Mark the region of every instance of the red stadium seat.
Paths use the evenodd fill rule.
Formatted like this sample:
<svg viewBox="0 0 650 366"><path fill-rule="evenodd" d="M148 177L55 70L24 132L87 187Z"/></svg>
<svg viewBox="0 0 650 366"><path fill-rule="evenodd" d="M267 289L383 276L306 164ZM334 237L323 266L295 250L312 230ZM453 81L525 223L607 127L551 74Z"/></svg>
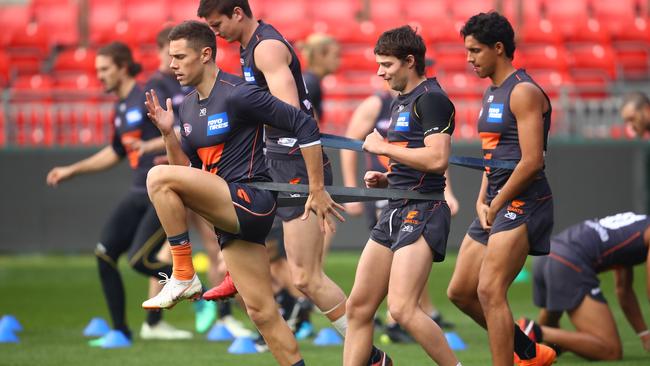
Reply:
<svg viewBox="0 0 650 366"><path fill-rule="evenodd" d="M547 19L552 22L554 26L565 36L571 36L575 34L580 24L586 23L589 17L589 9L588 0L574 0L570 1L562 0L544 0L541 4L541 14L544 19Z"/></svg>
<svg viewBox="0 0 650 366"><path fill-rule="evenodd" d="M527 20L519 33L520 39L523 44L540 44L545 45L549 44L556 45L560 45L563 40L562 35L553 24L547 19L540 20L527 21Z"/></svg>
<svg viewBox="0 0 650 366"><path fill-rule="evenodd" d="M565 35L565 40L568 46L574 43L592 43L609 44L610 40L609 33L601 26L600 22L592 18L590 18L581 23L577 21L574 25L574 32Z"/></svg>
<svg viewBox="0 0 650 366"><path fill-rule="evenodd" d="M6 48L7 54L10 59L10 66L19 73L23 74L39 72L42 64L48 54L49 40L49 34L35 23L30 23L19 31L13 33Z"/></svg>
<svg viewBox="0 0 650 366"><path fill-rule="evenodd" d="M285 0L281 1L273 1L271 5L274 11L266 11L264 20L276 28L287 40L294 41L303 39L312 32L312 24L309 18L309 5L307 1Z"/></svg>
<svg viewBox="0 0 650 366"><path fill-rule="evenodd" d="M42 28L47 30L51 43L62 45L77 45L79 42L79 33L78 29L79 17L79 9L77 3L70 2L66 4L46 4L35 6L34 12L36 21Z"/></svg>
<svg viewBox="0 0 650 366"><path fill-rule="evenodd" d="M344 21L355 21L357 15L360 10L359 4L360 3L348 0L322 0L310 2L311 17L315 22L322 21L333 21L337 22Z"/></svg>
<svg viewBox="0 0 650 366"><path fill-rule="evenodd" d="M196 14L198 6L196 0L182 0L180 1L170 1L170 9L171 19L174 24L178 24L186 20L199 20Z"/></svg>
<svg viewBox="0 0 650 366"><path fill-rule="evenodd" d="M569 50L569 59L571 75L575 77L576 74L593 74L604 75L608 79L612 80L616 78L616 73L614 57L614 52L610 46L597 44L589 44L577 47L574 47Z"/></svg>
<svg viewBox="0 0 650 366"><path fill-rule="evenodd" d="M553 70L543 69L539 70L531 69L526 70L531 76L544 90L551 99L558 97L561 93L566 93L566 95L573 90L574 86L573 80L569 74L560 72Z"/></svg>
<svg viewBox="0 0 650 366"><path fill-rule="evenodd" d="M449 95L452 100L459 99L465 99L480 100L486 88L489 84L487 81L478 78L478 76L471 72L462 71L460 72L454 72L438 73L437 78L442 87Z"/></svg>
<svg viewBox="0 0 650 366"><path fill-rule="evenodd" d="M63 101L78 100L85 101L99 99L103 94L103 89L101 84L94 73L89 73L81 72L74 74L55 74L54 81L54 88L56 91L54 97L55 100L65 100Z"/></svg>
<svg viewBox="0 0 650 366"><path fill-rule="evenodd" d="M96 50L80 47L79 48L67 49L58 54L53 66L53 71L58 72L81 72L94 73L95 69L95 64Z"/></svg>
<svg viewBox="0 0 650 366"><path fill-rule="evenodd" d="M30 7L23 5L4 5L0 7L0 23L3 29L0 35L0 46L5 47L9 42L14 32L21 32L32 19L33 15Z"/></svg>
<svg viewBox="0 0 650 366"><path fill-rule="evenodd" d="M467 53L462 43L460 41L453 45L446 45L442 46L430 45L426 47L433 52L433 59L437 72L448 72L452 71L457 72L463 72L468 71L470 67L467 61Z"/></svg>
<svg viewBox="0 0 650 366"><path fill-rule="evenodd" d="M166 26L170 19L168 9L165 2L153 3L149 1L134 2L128 1L125 7L125 18L129 25L129 37L132 39L131 44L140 46L143 44L155 45L158 32Z"/></svg>
<svg viewBox="0 0 650 366"><path fill-rule="evenodd" d="M348 71L358 70L363 71L368 71L372 72L376 70L377 66L375 59L374 50L372 46L348 46L342 48L341 55L341 69Z"/></svg>
<svg viewBox="0 0 650 366"><path fill-rule="evenodd" d="M476 0L453 0L448 3L452 14L454 19L461 22L465 22L472 16L481 12L487 13L489 11L494 10L494 1Z"/></svg>
<svg viewBox="0 0 650 366"><path fill-rule="evenodd" d="M10 71L11 73L10 64L10 60L8 56L5 51L0 51L0 87L3 88L7 86L10 76Z"/></svg>
<svg viewBox="0 0 650 366"><path fill-rule="evenodd" d="M124 29L127 25L123 20L123 8L117 3L113 5L110 2L105 4L101 3L98 3L89 7L88 25L89 27L89 39L92 45L102 45L111 42L114 36L120 29Z"/></svg>
<svg viewBox="0 0 650 366"><path fill-rule="evenodd" d="M444 19L448 19L451 15L450 10L445 0L414 0L410 1L403 1L403 6L406 17L406 21L410 23L412 22L419 23L424 27L433 26L439 21Z"/></svg>
<svg viewBox="0 0 650 366"><path fill-rule="evenodd" d="M564 74L568 69L568 58L564 47L552 45L545 45L541 44L537 45L533 44L534 45L523 45L515 50L515 58L514 60L517 65L529 69L537 69L554 70Z"/></svg>
<svg viewBox="0 0 650 366"><path fill-rule="evenodd" d="M50 100L52 96L53 79L50 76L42 74L34 74L32 75L26 75L18 76L12 83L10 91L10 96L11 102L19 102L39 100L39 101Z"/></svg>
<svg viewBox="0 0 650 366"><path fill-rule="evenodd" d="M404 10L402 7L402 2L399 0L374 0L370 2L370 19L375 22L385 23L389 20L394 20L394 22L404 24L405 22L404 14Z"/></svg>
<svg viewBox="0 0 650 366"><path fill-rule="evenodd" d="M617 65L624 79L646 79L650 78L650 43L632 42L628 42L624 43L618 43L614 44L614 49Z"/></svg>

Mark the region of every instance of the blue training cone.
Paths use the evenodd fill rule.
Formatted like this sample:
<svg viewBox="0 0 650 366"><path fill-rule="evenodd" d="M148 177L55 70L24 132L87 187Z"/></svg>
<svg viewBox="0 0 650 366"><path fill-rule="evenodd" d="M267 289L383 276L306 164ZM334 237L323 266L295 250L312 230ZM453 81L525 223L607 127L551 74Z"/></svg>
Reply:
<svg viewBox="0 0 650 366"><path fill-rule="evenodd" d="M83 335L87 337L101 337L109 333L110 329L107 323L103 318L99 317L93 317L83 331Z"/></svg>
<svg viewBox="0 0 650 366"><path fill-rule="evenodd" d="M22 326L19 322L14 316L10 315L4 315L0 320L0 327L4 326L11 330L13 332L19 332L23 330Z"/></svg>
<svg viewBox="0 0 650 366"><path fill-rule="evenodd" d="M338 345L342 344L342 339L340 335L339 335L337 331L331 328L323 328L318 334L314 340L314 344L318 346L323 346Z"/></svg>
<svg viewBox="0 0 650 366"><path fill-rule="evenodd" d="M446 332L445 335L447 341L451 349L455 351L460 350L465 350L467 347L463 340L460 337L457 333L453 332Z"/></svg>
<svg viewBox="0 0 650 366"><path fill-rule="evenodd" d="M247 337L237 337L233 342L228 348L228 352L232 354L244 354L257 353L257 350L255 346L254 342L251 338Z"/></svg>
<svg viewBox="0 0 650 366"><path fill-rule="evenodd" d="M9 323L0 323L0 343L18 343L19 341L18 337L14 334L14 332L11 328Z"/></svg>
<svg viewBox="0 0 650 366"><path fill-rule="evenodd" d="M223 323L219 322L213 326L207 335L207 339L210 341L222 342L223 341L231 341L235 339L235 338L232 334L226 327Z"/></svg>
<svg viewBox="0 0 650 366"><path fill-rule="evenodd" d="M122 348L131 346L131 342L121 331L117 330L110 330L104 337L104 341L101 347L104 348Z"/></svg>

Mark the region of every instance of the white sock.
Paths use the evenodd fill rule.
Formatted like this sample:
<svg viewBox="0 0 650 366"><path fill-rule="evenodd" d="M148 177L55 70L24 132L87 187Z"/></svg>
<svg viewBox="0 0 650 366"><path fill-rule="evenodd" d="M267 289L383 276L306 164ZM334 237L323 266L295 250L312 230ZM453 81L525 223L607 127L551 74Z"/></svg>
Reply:
<svg viewBox="0 0 650 366"><path fill-rule="evenodd" d="M338 319L332 322L332 324L337 331L344 337L345 337L346 332L348 324L347 323L347 317L345 314Z"/></svg>

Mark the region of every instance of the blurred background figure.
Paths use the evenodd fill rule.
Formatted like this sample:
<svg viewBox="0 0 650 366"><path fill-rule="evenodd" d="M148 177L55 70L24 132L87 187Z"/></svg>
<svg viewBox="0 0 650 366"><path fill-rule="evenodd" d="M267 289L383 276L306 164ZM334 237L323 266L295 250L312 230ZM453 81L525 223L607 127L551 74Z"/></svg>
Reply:
<svg viewBox="0 0 650 366"><path fill-rule="evenodd" d="M626 94L624 97L620 112L623 121L627 127L632 129L637 137L647 137L650 133L650 98L644 93L640 91L636 91Z"/></svg>
<svg viewBox="0 0 650 366"><path fill-rule="evenodd" d="M321 121L323 114L323 92L321 86L322 79L329 75L335 73L338 69L340 65L340 46L336 40L331 36L323 33L315 33L308 36L304 42L299 42L298 47L301 51L304 60L306 60L306 69L303 74L304 81L308 91L308 97L312 104L318 120Z"/></svg>

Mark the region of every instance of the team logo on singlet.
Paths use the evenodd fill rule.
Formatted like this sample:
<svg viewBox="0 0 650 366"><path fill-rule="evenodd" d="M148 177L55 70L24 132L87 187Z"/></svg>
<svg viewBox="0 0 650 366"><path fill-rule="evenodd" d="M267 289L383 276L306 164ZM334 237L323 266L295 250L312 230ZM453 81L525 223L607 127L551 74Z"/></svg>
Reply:
<svg viewBox="0 0 650 366"><path fill-rule="evenodd" d="M244 77L247 82L255 84L256 82L252 69L253 68L248 67L244 67L243 69Z"/></svg>
<svg viewBox="0 0 650 366"><path fill-rule="evenodd" d="M222 135L220 134L228 133L230 129L229 124L227 113L223 113L215 114L208 117L207 130L207 136Z"/></svg>
<svg viewBox="0 0 650 366"><path fill-rule="evenodd" d="M488 113L487 122L496 123L501 123L503 119L504 104L500 103L491 103L489 106Z"/></svg>
<svg viewBox="0 0 650 366"><path fill-rule="evenodd" d="M127 124L130 126L139 124L142 120L143 116L141 111L138 107L134 107L126 111L125 116Z"/></svg>
<svg viewBox="0 0 650 366"><path fill-rule="evenodd" d="M192 128L191 124L186 123L184 124L183 125L183 129L185 136L190 136L188 135L192 132Z"/></svg>
<svg viewBox="0 0 650 366"><path fill-rule="evenodd" d="M401 112L403 113L399 113L395 126L395 131L402 132L406 132L410 131L409 124L410 116L410 112Z"/></svg>

